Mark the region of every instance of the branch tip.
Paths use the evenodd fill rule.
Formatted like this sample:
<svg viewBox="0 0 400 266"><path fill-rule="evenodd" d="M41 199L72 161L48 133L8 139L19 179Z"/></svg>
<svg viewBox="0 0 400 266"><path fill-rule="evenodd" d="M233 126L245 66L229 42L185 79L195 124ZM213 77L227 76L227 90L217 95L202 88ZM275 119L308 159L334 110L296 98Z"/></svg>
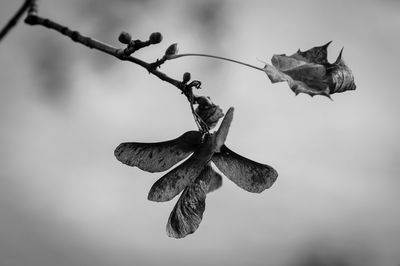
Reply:
<svg viewBox="0 0 400 266"><path fill-rule="evenodd" d="M162 34L158 32L152 33L147 41L133 40L130 34L122 31L118 38L120 42L127 46L124 48L117 48L83 35L77 31L72 30L65 26L48 19L38 16L32 12L26 17L25 22L29 25L39 25L56 31L87 47L92 48L113 56L123 61L128 61L144 68L150 73L158 77L159 79L169 83L179 89L186 97L190 104L194 119L198 127L201 132L208 132L209 128L207 125L196 112L193 107L196 98L198 97L193 94L193 88L200 89L201 87L201 82L197 80L194 80L189 83L191 76L189 72L184 73L181 81L172 78L157 69L164 63L178 53L178 47L176 43L169 46L161 59L157 59L156 62L148 63L130 55L140 49L150 45L160 43L162 40Z"/></svg>

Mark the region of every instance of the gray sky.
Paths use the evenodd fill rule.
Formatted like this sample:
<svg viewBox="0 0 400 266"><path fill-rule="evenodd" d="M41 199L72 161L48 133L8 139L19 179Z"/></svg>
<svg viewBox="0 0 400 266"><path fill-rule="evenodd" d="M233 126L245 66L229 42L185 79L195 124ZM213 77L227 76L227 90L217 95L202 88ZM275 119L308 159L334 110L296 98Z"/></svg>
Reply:
<svg viewBox="0 0 400 266"><path fill-rule="evenodd" d="M236 65L199 58L184 58L167 63L161 69L177 79L187 70L204 83L201 93L210 97L225 110L234 105L235 115L227 141L231 149L251 159L272 165L279 173L278 181L270 189L257 196L242 190L225 178L222 188L208 196L204 218L197 232L179 241L166 236L165 225L176 200L166 203L147 202L148 189L163 174L150 174L121 164L114 158L113 150L120 142L131 141L147 142L168 140L195 128L187 102L174 87L157 79L135 65L118 61L108 56L81 46L50 30L19 24L0 45L0 159L0 265L97 265L272 265L276 266L369 265L389 266L400 264L400 219L399 210L400 164L399 89L397 80L400 40L400 2L396 1L119 1L92 0L81 1L41 0L39 13L98 39L116 45L119 32L126 29L136 38L145 39L152 31L161 31L165 37L162 43L137 54L144 59L153 60L161 56L170 43L177 42L181 52L202 52L226 56L263 66L257 59L269 61L273 54L291 53L331 41L328 57L332 63L344 45L344 58L355 74L357 90L333 96L334 101L321 97L295 96L284 82L272 85L265 74ZM0 0L0 25L4 24L22 1Z"/></svg>

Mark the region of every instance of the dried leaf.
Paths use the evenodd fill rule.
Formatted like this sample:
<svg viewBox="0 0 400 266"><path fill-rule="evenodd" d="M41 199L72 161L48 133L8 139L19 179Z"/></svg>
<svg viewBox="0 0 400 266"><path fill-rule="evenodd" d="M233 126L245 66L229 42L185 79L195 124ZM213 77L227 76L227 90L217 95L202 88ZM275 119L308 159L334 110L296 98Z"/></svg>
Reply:
<svg viewBox="0 0 400 266"><path fill-rule="evenodd" d="M154 183L148 195L149 200L158 202L169 201L182 191L185 187L192 183L199 175L204 168L204 167L211 159L214 153L215 141L213 135L207 135L204 141L198 149L193 153L191 157L175 168L162 177Z"/></svg>
<svg viewBox="0 0 400 266"><path fill-rule="evenodd" d="M209 97L201 96L197 98L198 107L196 108L196 112L200 117L208 126L210 129L214 128L217 124L220 118L222 118L224 115L222 110L219 106L212 103Z"/></svg>
<svg viewBox="0 0 400 266"><path fill-rule="evenodd" d="M345 63L342 58L342 53L343 49L342 49L335 63L331 65L327 68L329 72L331 80L330 85L330 94L342 92L348 90L355 90L356 88L353 75L351 71Z"/></svg>
<svg viewBox="0 0 400 266"><path fill-rule="evenodd" d="M327 56L327 49L330 44L333 41L330 41L324 45L320 46L314 47L306 51L302 52L300 49L293 55L292 56L306 62L320 64L326 64L328 63Z"/></svg>
<svg viewBox="0 0 400 266"><path fill-rule="evenodd" d="M248 159L235 153L223 145L220 152L214 154L212 161L222 173L240 187L247 191L256 193L260 193L266 189L272 186L278 176L278 172L270 166L263 164L258 163Z"/></svg>
<svg viewBox="0 0 400 266"><path fill-rule="evenodd" d="M179 137L169 141L154 143L137 143L133 142L125 143L121 143L115 150L114 154L119 161L130 166L135 166L145 171L152 172L161 172L167 170L180 161L184 159L197 149L201 143L201 133L197 131L188 131Z"/></svg>
<svg viewBox="0 0 400 266"><path fill-rule="evenodd" d="M219 187L222 182L221 176L212 169L210 163L208 163L194 182L185 188L170 215L167 224L167 232L168 236L176 238L181 238L195 232L199 226L205 210L205 205L206 193L207 193Z"/></svg>
<svg viewBox="0 0 400 266"><path fill-rule="evenodd" d="M303 93L309 94L310 96L319 95L330 97L331 94L355 89L354 78L352 73L341 58L341 53L335 63L330 64L327 59L327 48L330 42L322 46L314 47L304 52L299 51L291 56L281 55L274 55L271 60L272 65L266 63L264 70L270 79L272 83L287 81L290 87L296 94Z"/></svg>

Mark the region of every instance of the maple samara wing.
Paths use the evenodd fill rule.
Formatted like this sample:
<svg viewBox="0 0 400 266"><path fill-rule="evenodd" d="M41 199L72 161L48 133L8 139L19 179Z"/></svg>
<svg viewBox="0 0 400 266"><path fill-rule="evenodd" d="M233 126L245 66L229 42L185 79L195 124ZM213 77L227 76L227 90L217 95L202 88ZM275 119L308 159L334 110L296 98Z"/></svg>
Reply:
<svg viewBox="0 0 400 266"><path fill-rule="evenodd" d="M135 166L145 171L152 172L161 172L167 170L180 161L184 159L196 150L201 145L201 133L197 131L189 131L175 139L163 142L149 143L130 142L122 143L115 149L114 154L119 161L130 166Z"/></svg>
<svg viewBox="0 0 400 266"><path fill-rule="evenodd" d="M278 174L275 169L270 166L253 161L233 152L224 145L221 148L219 153L215 153L211 160L223 174L240 187L249 192L260 193L271 186L277 178Z"/></svg>

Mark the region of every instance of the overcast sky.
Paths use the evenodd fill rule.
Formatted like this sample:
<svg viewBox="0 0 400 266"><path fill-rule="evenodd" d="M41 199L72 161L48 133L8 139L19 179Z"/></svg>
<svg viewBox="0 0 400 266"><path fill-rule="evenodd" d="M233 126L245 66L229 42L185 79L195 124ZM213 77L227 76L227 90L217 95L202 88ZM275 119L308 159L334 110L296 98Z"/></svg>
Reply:
<svg viewBox="0 0 400 266"><path fill-rule="evenodd" d="M120 61L72 42L59 34L41 27L32 27L20 23L0 45L0 265L64 266L77 265L94 266L119 265L272 265L277 266L368 265L391 266L400 264L400 195L400 147L398 65L400 58L400 1L172 1L40 0L39 13L97 39L116 45L119 32L128 31L136 38L146 39L151 32L160 31L164 36L163 43L139 52L137 56L150 61L161 56L170 43L178 42L180 52L202 52L230 57L261 66L275 54L289 54L333 41L329 48L328 59L333 62L344 45L343 57L355 76L357 90L333 95L333 102L324 97L295 96L285 83L272 84L264 73L236 65L200 58L183 58L167 63L161 70L178 79L187 70L204 84L200 94L209 96L226 111L231 106L235 106L235 115L226 144L239 154L274 167L280 173L276 184L259 195L246 192L224 177L222 188L208 196L203 221L196 233L180 240L167 238L164 227L176 200L166 203L155 203L147 200L148 189L163 174L151 174L123 165L114 158L113 151L120 142L133 141L149 142L172 139L195 127L188 104L176 88L155 78L136 65ZM4 24L22 1L0 0L0 25Z"/></svg>

